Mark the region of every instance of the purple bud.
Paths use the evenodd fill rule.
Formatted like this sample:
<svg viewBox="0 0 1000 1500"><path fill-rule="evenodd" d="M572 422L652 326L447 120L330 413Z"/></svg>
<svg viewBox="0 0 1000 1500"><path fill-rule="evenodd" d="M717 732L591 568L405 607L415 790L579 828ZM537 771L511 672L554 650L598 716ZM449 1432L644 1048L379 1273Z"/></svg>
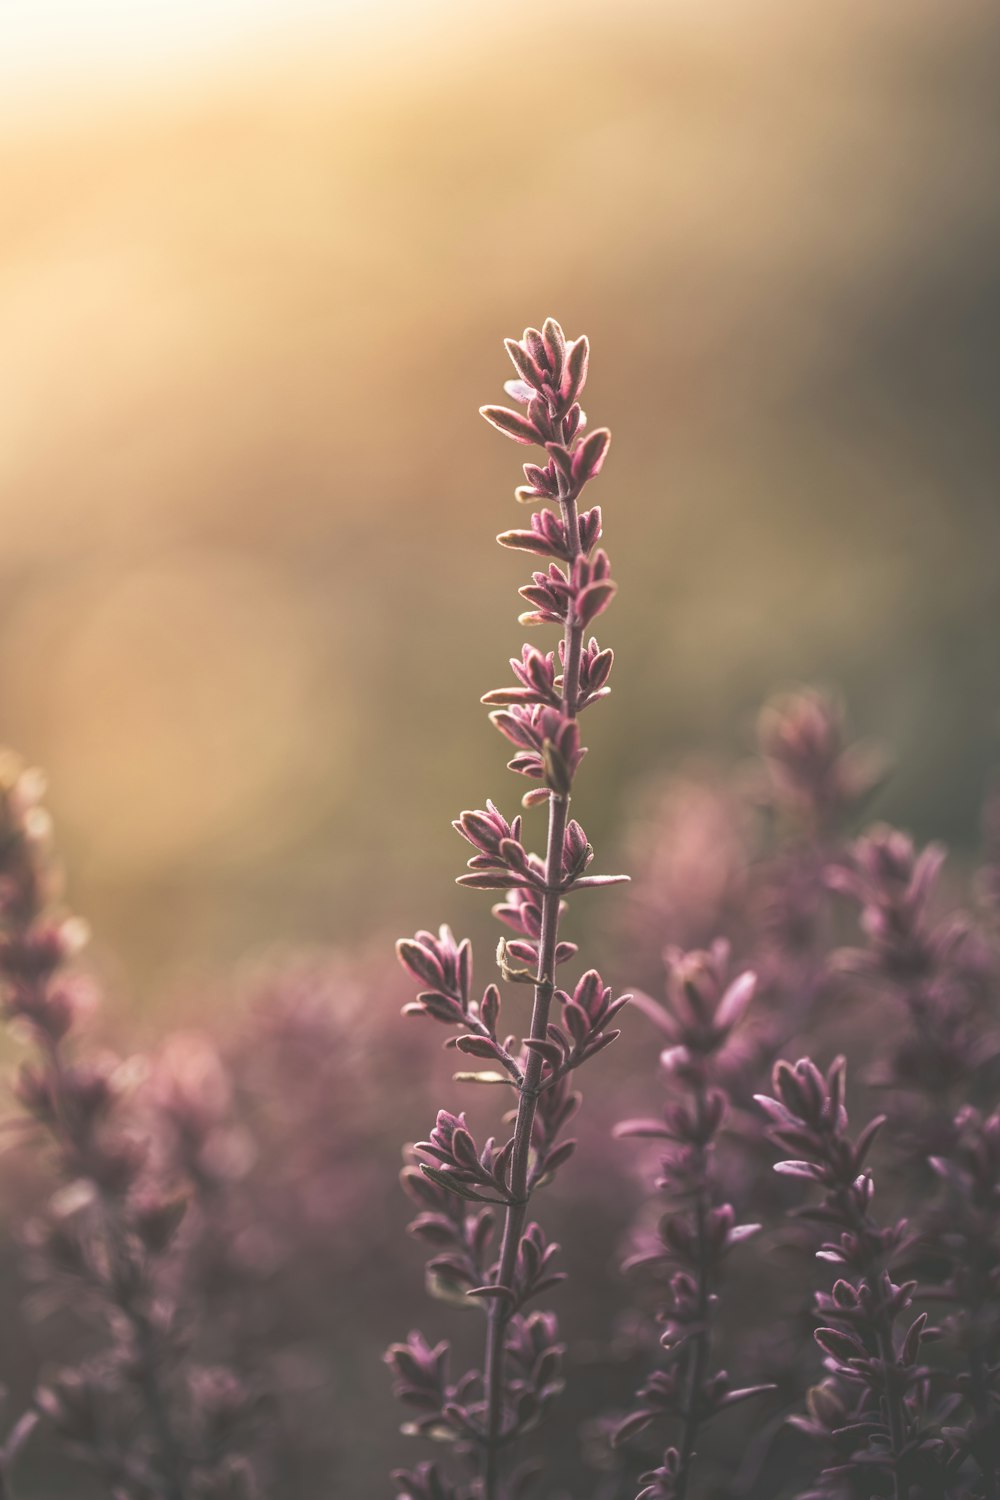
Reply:
<svg viewBox="0 0 1000 1500"><path fill-rule="evenodd" d="M579 489L600 472L610 445L611 435L607 429L597 429L584 438L574 453L572 464L572 479Z"/></svg>
<svg viewBox="0 0 1000 1500"><path fill-rule="evenodd" d="M518 442L525 444L535 444L541 441L539 434L529 418L505 408L497 406L485 406L480 408L480 414L500 432Z"/></svg>

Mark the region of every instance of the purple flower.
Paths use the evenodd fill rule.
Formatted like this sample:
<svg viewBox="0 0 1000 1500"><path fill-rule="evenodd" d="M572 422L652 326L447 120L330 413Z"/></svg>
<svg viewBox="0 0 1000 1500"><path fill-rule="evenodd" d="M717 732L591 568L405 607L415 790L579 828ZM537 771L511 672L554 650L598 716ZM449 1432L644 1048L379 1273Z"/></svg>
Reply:
<svg viewBox="0 0 1000 1500"><path fill-rule="evenodd" d="M586 339L568 341L552 318L506 346L519 376L506 390L522 410L485 406L483 416L507 437L545 449L544 463L525 465L527 484L516 491L519 501L550 501L558 508L534 515L529 529L501 534L500 544L555 559L520 592L533 609L522 623L556 623L564 631L557 653L526 644L511 663L515 684L485 694L493 724L516 748L508 768L541 784L524 796L524 805L546 804L550 823L544 856L525 847L520 816L508 822L495 805L461 813L454 826L474 851L460 885L507 893L494 914L517 935L501 941L497 954L501 981L534 991L529 1035L501 1039L497 1029L502 994L490 985L479 1002L471 996L471 961L443 927L439 940L424 932L399 944L399 959L414 978L428 986L408 1009L465 1028L453 1041L459 1050L495 1065L457 1078L515 1089L517 1097L512 1136L477 1147L464 1116L441 1110L429 1138L416 1147L407 1187L425 1206L411 1232L436 1246L431 1285L442 1295L478 1303L488 1320L483 1366L446 1390L442 1353L414 1340L389 1352L401 1395L426 1402L429 1414L416 1430L445 1438L469 1458L478 1483L477 1500L513 1495L517 1480L502 1489L510 1444L532 1429L561 1389L561 1347L552 1314L521 1309L563 1279L554 1262L559 1250L526 1215L531 1194L569 1159L576 1143L561 1137L580 1100L568 1087L569 1075L619 1035L610 1024L628 997L616 998L593 969L571 989L556 988L556 970L575 956L576 946L559 939L559 925L569 893L624 878L587 874L594 854L583 828L567 811L583 752L578 715L605 695L613 657L583 631L607 607L615 591L606 554L595 546L602 532L600 510L579 511L579 494L601 469L610 441L605 429L587 434L578 399L586 377L589 353ZM415 1500L458 1500L468 1493L435 1466L396 1474L398 1492ZM496 1260L483 1255L494 1234L494 1208L503 1214Z"/></svg>

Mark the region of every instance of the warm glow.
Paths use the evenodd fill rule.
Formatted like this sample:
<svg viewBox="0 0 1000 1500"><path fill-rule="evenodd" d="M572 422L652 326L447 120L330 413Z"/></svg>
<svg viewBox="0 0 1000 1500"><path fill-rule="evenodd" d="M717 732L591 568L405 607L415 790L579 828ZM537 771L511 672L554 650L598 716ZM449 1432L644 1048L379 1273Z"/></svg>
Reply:
<svg viewBox="0 0 1000 1500"><path fill-rule="evenodd" d="M0 111L29 104L52 103L67 86L76 94L102 91L112 84L143 82L237 53L296 42L302 35L321 30L328 35L382 24L400 0L85 0L0 0Z"/></svg>

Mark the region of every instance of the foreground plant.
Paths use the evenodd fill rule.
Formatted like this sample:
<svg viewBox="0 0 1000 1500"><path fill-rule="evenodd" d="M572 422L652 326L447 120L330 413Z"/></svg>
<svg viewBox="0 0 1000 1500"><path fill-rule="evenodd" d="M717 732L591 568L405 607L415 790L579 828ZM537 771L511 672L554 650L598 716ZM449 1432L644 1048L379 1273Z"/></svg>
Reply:
<svg viewBox="0 0 1000 1500"><path fill-rule="evenodd" d="M546 806L548 825L544 855L528 852L519 815L508 821L494 805L462 813L454 825L475 851L459 884L507 893L494 914L517 935L500 942L497 956L502 983L533 989L529 1034L519 1039L499 1032L501 991L494 982L474 998L470 943L456 941L447 927L399 942L399 960L425 989L408 1009L458 1029L447 1044L492 1066L456 1076L461 1081L508 1088L518 1097L512 1135L477 1146L464 1115L441 1111L429 1139L417 1146L403 1182L422 1210L410 1230L436 1248L429 1267L432 1288L445 1296L479 1301L487 1321L484 1365L455 1380L449 1374L447 1345L429 1346L419 1333L387 1352L398 1395L419 1413L408 1430L451 1442L464 1474L455 1480L430 1463L395 1476L399 1494L412 1500L494 1500L518 1494L521 1482L506 1459L513 1442L533 1426L561 1387L561 1348L554 1314L525 1311L528 1302L563 1278L552 1266L558 1249L527 1216L532 1195L570 1157L575 1144L561 1135L580 1103L569 1076L619 1035L610 1024L628 997L614 998L596 970L587 971L571 991L557 986L557 969L578 951L559 935L568 894L627 878L586 874L594 854L581 826L569 817L571 793L583 754L577 716L606 694L613 654L585 634L616 592L601 538L601 510L578 508L583 489L602 467L611 436L605 428L587 434L578 398L587 376L588 340L568 340L552 319L505 345L519 377L505 387L523 410L486 406L482 415L508 438L543 449L543 462L524 466L527 483L516 491L519 502L553 502L532 516L530 527L500 534L499 544L551 560L520 592L531 608L519 618L524 625L557 624L563 631L557 654L526 644L512 666L516 684L485 694L494 725L517 749L509 768L539 783L523 796L524 807Z"/></svg>

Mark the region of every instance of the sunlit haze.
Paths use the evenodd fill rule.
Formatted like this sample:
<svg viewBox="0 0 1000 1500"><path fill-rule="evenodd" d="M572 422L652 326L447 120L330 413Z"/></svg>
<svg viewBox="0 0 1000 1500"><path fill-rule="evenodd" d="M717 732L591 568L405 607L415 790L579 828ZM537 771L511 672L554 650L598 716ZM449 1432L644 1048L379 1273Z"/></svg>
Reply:
<svg viewBox="0 0 1000 1500"><path fill-rule="evenodd" d="M623 579L615 645L622 661L594 803L608 820L633 778L699 744L747 746L746 721L776 681L837 682L866 734L910 748L882 812L970 840L994 724L997 601L992 473L996 421L987 378L996 281L993 17L983 0L805 7L793 0L152 0L0 0L0 740L44 768L78 907L135 977L226 958L262 941L386 924L412 865L451 897L453 851L438 826L495 785L495 745L475 706L498 656L485 624L504 616L519 575L489 548L512 514L510 462L479 430L478 405L502 394L502 337L551 312L594 342L594 405L616 432L607 499L608 544ZM414 795L388 799L405 745ZM445 664L429 691L425 655Z"/></svg>
<svg viewBox="0 0 1000 1500"><path fill-rule="evenodd" d="M327 34L380 28L400 6L400 0L196 0L87 0L0 0L0 94L6 106L46 102L55 88L69 87L74 94L149 79L178 67L210 63L225 56L296 41L317 31Z"/></svg>

